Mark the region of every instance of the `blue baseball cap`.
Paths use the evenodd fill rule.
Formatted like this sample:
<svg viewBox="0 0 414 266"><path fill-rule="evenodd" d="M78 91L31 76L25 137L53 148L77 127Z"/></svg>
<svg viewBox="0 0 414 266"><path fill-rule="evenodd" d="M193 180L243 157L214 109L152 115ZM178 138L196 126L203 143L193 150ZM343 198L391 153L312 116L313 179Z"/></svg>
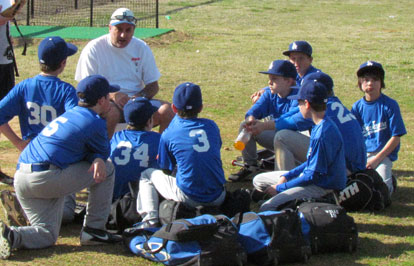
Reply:
<svg viewBox="0 0 414 266"><path fill-rule="evenodd" d="M312 56L312 47L308 42L304 41L294 41L296 42L292 42L289 46L289 50L283 52L283 55L288 56L289 56L291 52L300 52L305 54L309 56Z"/></svg>
<svg viewBox="0 0 414 266"><path fill-rule="evenodd" d="M129 100L124 107L124 116L126 123L133 126L137 126L145 124L158 109L158 108L152 105L150 101L147 98L141 97L140 97Z"/></svg>
<svg viewBox="0 0 414 266"><path fill-rule="evenodd" d="M327 101L328 95L326 86L321 82L320 82L313 80L308 80L304 81L299 90L298 94L286 97L291 100L307 100L308 102L315 103L326 103Z"/></svg>
<svg viewBox="0 0 414 266"><path fill-rule="evenodd" d="M114 12L111 16L110 25L114 26L120 24L125 23L136 26L137 19L134 16L134 14L130 9L126 8L118 8L118 9L114 11Z"/></svg>
<svg viewBox="0 0 414 266"><path fill-rule="evenodd" d="M269 74L281 76L295 79L297 75L297 72L295 67L290 61L286 60L274 60L276 61L272 61L269 67L268 71L263 71L258 73L266 74Z"/></svg>
<svg viewBox="0 0 414 266"><path fill-rule="evenodd" d="M60 63L69 56L70 56L76 53L78 49L75 45L65 42L65 40L60 37L56 36L47 37L41 41L38 47L38 54L39 62L46 65L51 66L56 65Z"/></svg>
<svg viewBox="0 0 414 266"><path fill-rule="evenodd" d="M202 96L200 87L198 85L188 82L178 85L176 88L173 95L173 104L178 108L176 109L187 111L191 110L195 110L201 107L202 105Z"/></svg>
<svg viewBox="0 0 414 266"><path fill-rule="evenodd" d="M92 103L112 92L117 92L121 88L117 85L110 85L106 78L100 75L90 75L79 82L76 90L78 94L79 93L83 93L84 97L78 99L82 102L88 103Z"/></svg>
<svg viewBox="0 0 414 266"><path fill-rule="evenodd" d="M381 64L377 62L373 61L367 61L359 66L359 68L357 71L357 76L360 77L364 75L365 73L370 72L375 72L380 74L383 80L384 79L385 73L385 72Z"/></svg>
<svg viewBox="0 0 414 266"><path fill-rule="evenodd" d="M323 84L324 84L327 89L328 94L333 91L334 85L334 83L331 77L327 74L320 71L319 71L306 75L305 74L304 80L311 80L319 82Z"/></svg>

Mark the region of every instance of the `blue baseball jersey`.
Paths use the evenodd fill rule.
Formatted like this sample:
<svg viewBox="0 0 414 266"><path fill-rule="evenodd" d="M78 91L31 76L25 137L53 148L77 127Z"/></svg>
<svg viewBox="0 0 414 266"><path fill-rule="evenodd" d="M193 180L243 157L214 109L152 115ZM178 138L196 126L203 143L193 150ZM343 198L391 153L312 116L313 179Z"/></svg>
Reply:
<svg viewBox="0 0 414 266"><path fill-rule="evenodd" d="M177 186L189 197L194 200L200 202L211 202L218 198L223 191L225 182L224 172L222 166L220 151L222 143L218 126L212 120L199 118L184 119L176 115L171 122L166 130L162 133L160 141L158 162L161 169L167 169L172 171L176 168L177 172L176 177Z"/></svg>
<svg viewBox="0 0 414 266"><path fill-rule="evenodd" d="M54 120L50 123L28 144L19 157L19 162L31 164L38 163L49 163L63 169L74 163L85 160L92 163L97 158L108 159L110 152L110 147L107 132L106 121L100 117L97 113L90 109L82 107L76 106Z"/></svg>
<svg viewBox="0 0 414 266"><path fill-rule="evenodd" d="M75 88L68 83L61 81L58 77L37 75L37 76L25 80L17 84L0 103L0 125L8 122L15 116L19 116L19 120L22 137L24 140L34 138L46 125L66 111L76 106L78 101Z"/></svg>
<svg viewBox="0 0 414 266"><path fill-rule="evenodd" d="M310 65L307 71L303 77L300 77L299 73L298 75L297 73L296 82L296 86L300 87L302 85L303 81L307 75L312 74L310 73L321 72L321 70L316 68L311 65Z"/></svg>
<svg viewBox="0 0 414 266"><path fill-rule="evenodd" d="M111 152L110 157L115 167L115 179L113 200L114 200L125 194L129 191L128 183L132 181L138 181L142 172L148 168L158 168L157 157L160 138L160 134L156 132L148 131L122 130L114 134L110 142L111 148Z"/></svg>
<svg viewBox="0 0 414 266"><path fill-rule="evenodd" d="M263 95L259 99L246 113L245 117L253 116L257 119L261 119L270 116L275 119L279 117L285 113L298 106L298 100L290 100L286 97L282 98L277 94L272 94L270 89L267 86ZM297 94L298 90L293 88L291 92L288 96Z"/></svg>
<svg viewBox="0 0 414 266"><path fill-rule="evenodd" d="M407 134L397 101L381 93L381 96L375 101L369 102L362 98L354 104L351 111L355 115L361 126L366 147L367 152L377 152L381 151L392 136L401 136ZM400 148L399 144L388 156L392 162L398 159L398 152Z"/></svg>
<svg viewBox="0 0 414 266"><path fill-rule="evenodd" d="M366 168L366 150L363 135L362 137L361 127L355 117L341 102L337 97L333 96L328 98L326 113L326 116L330 118L337 126L341 134L344 144L346 164L347 169L352 172L363 170ZM303 131L311 129L315 124L309 119L304 119L297 107L296 109L286 115L276 120L276 128L279 130L286 129Z"/></svg>
<svg viewBox="0 0 414 266"><path fill-rule="evenodd" d="M316 185L326 189L342 190L346 186L346 170L344 150L344 146L341 134L338 128L332 120L326 116L319 124L318 124L313 127L311 134L309 147L307 157L307 161L290 171L284 175L288 181L277 186L277 191L281 192L294 187L312 185Z"/></svg>

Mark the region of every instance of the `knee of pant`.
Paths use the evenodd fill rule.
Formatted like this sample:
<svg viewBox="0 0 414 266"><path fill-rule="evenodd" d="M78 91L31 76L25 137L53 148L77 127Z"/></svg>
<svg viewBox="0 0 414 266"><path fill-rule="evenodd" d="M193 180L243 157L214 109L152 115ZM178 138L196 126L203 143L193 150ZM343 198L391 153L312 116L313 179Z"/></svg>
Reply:
<svg viewBox="0 0 414 266"><path fill-rule="evenodd" d="M291 130L287 130L286 129L278 131L277 131L275 135L274 140L275 144L277 142L282 142L286 137L290 136L292 131Z"/></svg>
<svg viewBox="0 0 414 266"><path fill-rule="evenodd" d="M108 161L105 161L106 170L107 174L107 177L112 177L110 176L114 177L115 173L115 168L113 164L110 160L106 160Z"/></svg>

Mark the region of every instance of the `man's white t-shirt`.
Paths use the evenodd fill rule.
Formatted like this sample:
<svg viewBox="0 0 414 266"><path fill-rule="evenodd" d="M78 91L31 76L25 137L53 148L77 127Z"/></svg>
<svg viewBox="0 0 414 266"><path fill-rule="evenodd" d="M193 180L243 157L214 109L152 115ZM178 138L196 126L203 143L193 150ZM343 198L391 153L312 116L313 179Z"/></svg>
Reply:
<svg viewBox="0 0 414 266"><path fill-rule="evenodd" d="M133 37L128 45L123 48L118 48L113 46L110 40L110 35L107 34L89 42L83 50L79 59L76 70L75 78L78 82L89 75L98 74L104 76L111 84L115 84L121 87L120 91L130 96L132 96L143 89L147 84L157 81L161 75L156 65L153 54L149 46L143 41L137 38Z"/></svg>

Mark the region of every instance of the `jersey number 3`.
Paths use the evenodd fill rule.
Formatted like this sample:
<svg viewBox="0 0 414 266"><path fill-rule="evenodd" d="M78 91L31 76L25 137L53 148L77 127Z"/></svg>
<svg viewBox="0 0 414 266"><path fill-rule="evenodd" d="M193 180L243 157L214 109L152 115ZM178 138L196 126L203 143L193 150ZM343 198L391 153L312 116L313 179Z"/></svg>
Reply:
<svg viewBox="0 0 414 266"><path fill-rule="evenodd" d="M205 131L201 129L196 129L198 130L191 130L189 134L190 137L197 137L200 144L196 145L193 145L193 149L198 152L206 152L209 150L210 146L207 136L206 132Z"/></svg>

